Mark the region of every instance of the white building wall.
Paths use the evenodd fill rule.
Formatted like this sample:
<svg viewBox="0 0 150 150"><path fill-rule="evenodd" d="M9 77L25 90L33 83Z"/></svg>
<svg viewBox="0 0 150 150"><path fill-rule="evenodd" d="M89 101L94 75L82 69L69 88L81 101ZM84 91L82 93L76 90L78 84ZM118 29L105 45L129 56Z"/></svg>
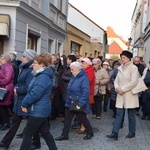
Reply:
<svg viewBox="0 0 150 150"><path fill-rule="evenodd" d="M68 9L68 23L72 24L73 26L78 28L78 29L82 31L91 37L100 37L100 42L103 43L103 40L104 30L103 30L95 24L82 14L71 6L69 4Z"/></svg>
<svg viewBox="0 0 150 150"><path fill-rule="evenodd" d="M15 37L16 33L15 30L16 26L15 28L16 24L16 20L15 22L16 18L16 10L15 12L16 8L14 7L7 9L9 8L4 6L0 8L0 14L8 14L8 10L9 11L10 19L11 17L10 22L10 27L11 25L10 31L10 35L9 40L6 40L4 46L4 50L6 53L13 52L15 49Z"/></svg>

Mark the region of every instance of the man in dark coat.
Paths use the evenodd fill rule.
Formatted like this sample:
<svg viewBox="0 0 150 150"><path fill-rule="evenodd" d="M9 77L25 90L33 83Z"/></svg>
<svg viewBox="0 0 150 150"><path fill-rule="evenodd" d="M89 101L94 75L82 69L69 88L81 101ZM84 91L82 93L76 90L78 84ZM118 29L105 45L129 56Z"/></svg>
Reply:
<svg viewBox="0 0 150 150"><path fill-rule="evenodd" d="M138 68L138 70L141 77L143 74L143 70L144 72L145 67L141 62L141 60L139 56L135 56L133 59L134 66L135 64ZM139 97L139 107L135 109L136 115L139 115L139 111L141 106L143 105L142 102L142 94L140 94ZM145 119L143 115L142 118L143 119Z"/></svg>

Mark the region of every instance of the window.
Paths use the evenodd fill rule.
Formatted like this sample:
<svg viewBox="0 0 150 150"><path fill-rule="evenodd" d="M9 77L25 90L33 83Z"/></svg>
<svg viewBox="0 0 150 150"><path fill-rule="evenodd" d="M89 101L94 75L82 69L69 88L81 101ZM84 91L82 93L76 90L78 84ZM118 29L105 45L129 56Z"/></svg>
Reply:
<svg viewBox="0 0 150 150"><path fill-rule="evenodd" d="M79 55L80 53L80 49L81 45L77 43L73 42L71 42L71 52L69 53L74 53L75 55Z"/></svg>

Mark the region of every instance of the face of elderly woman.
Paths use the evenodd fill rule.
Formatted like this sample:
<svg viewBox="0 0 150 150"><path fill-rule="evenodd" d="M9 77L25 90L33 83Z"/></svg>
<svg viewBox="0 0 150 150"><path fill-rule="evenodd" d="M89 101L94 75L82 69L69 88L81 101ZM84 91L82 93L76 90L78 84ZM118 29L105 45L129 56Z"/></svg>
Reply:
<svg viewBox="0 0 150 150"><path fill-rule="evenodd" d="M6 61L2 55L0 58L0 62L2 65L6 63Z"/></svg>
<svg viewBox="0 0 150 150"><path fill-rule="evenodd" d="M122 55L121 58L122 64L124 65L130 61L130 59L124 55Z"/></svg>
<svg viewBox="0 0 150 150"><path fill-rule="evenodd" d="M77 67L73 66L72 65L70 69L72 74L75 75L79 72L79 69Z"/></svg>

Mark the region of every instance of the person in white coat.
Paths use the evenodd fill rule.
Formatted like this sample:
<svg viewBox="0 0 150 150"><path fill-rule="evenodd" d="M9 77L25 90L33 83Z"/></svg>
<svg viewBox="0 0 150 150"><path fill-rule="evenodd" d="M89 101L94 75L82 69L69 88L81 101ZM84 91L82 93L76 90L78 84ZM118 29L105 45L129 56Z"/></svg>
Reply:
<svg viewBox="0 0 150 150"><path fill-rule="evenodd" d="M114 122L112 132L110 135L106 135L107 138L113 138L114 140L118 140L118 135L121 124L121 123L123 116L124 109L127 109L128 113L129 131L128 136L127 134L126 138L131 138L135 137L136 127L136 121L135 112L135 108L139 107L139 105L138 94L133 94L131 90L136 86L138 82L139 76L138 68L135 66L131 60L133 56L132 53L126 50L120 54L122 64L119 68L118 66L118 73L114 82L114 86L117 93L116 105L117 111L116 118Z"/></svg>

